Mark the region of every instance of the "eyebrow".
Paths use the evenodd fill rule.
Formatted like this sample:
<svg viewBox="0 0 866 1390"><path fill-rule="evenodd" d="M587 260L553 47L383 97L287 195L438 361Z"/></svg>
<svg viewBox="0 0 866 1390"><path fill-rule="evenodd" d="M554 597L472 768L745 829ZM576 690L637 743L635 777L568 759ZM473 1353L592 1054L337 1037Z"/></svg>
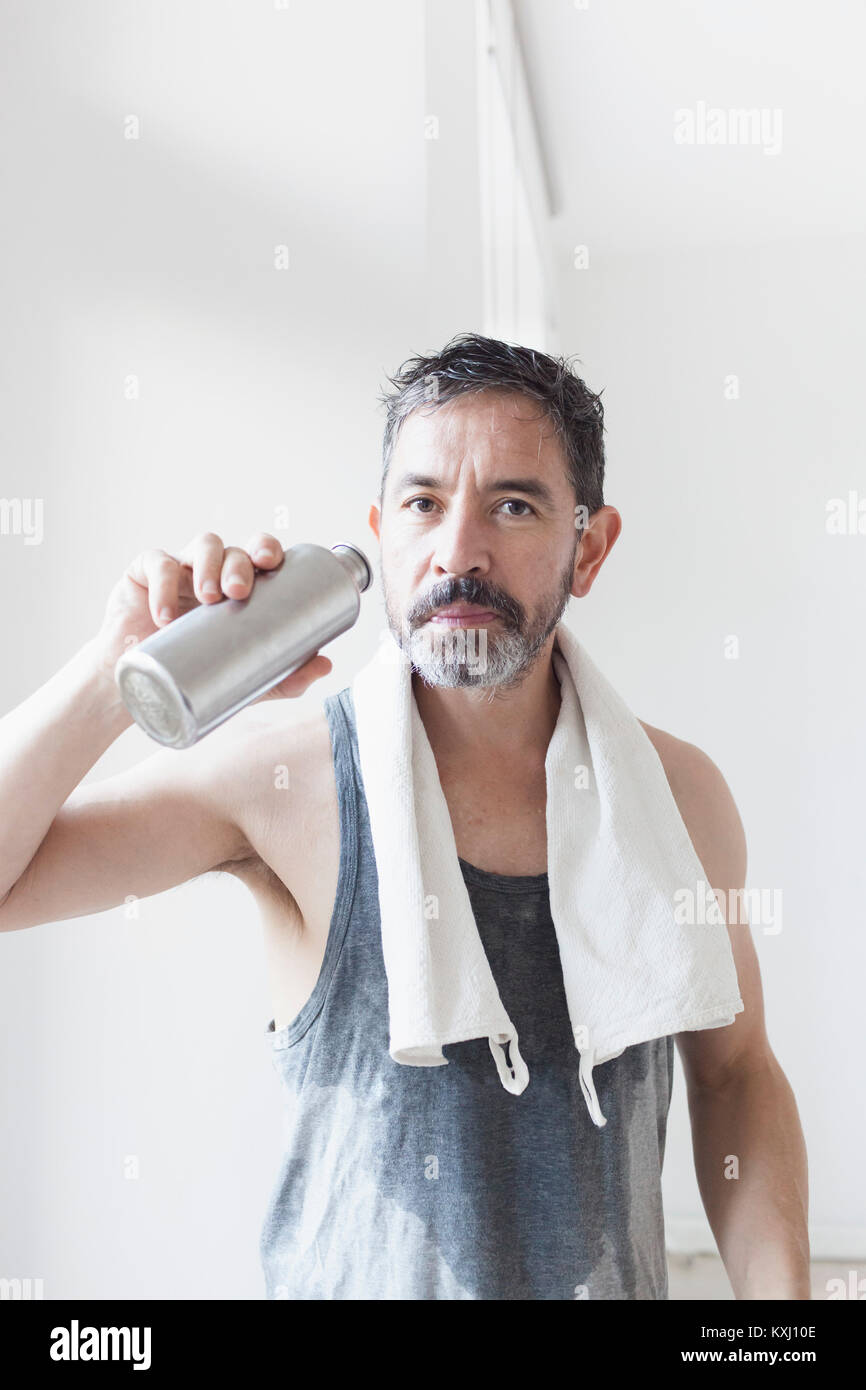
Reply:
<svg viewBox="0 0 866 1390"><path fill-rule="evenodd" d="M488 485L483 491L490 493L503 491L520 492L532 497L551 507L555 506L555 499L550 489L536 477L500 479ZM397 484L397 489L400 493L407 488L417 487L440 489L444 486L442 480L430 475L412 472L402 475Z"/></svg>

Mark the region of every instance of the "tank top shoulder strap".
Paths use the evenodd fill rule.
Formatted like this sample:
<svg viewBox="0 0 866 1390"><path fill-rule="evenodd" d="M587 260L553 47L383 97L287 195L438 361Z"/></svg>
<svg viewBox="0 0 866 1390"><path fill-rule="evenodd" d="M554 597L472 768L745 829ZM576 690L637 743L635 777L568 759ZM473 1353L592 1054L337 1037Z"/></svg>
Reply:
<svg viewBox="0 0 866 1390"><path fill-rule="evenodd" d="M340 852L339 869L339 906L350 903L354 895L359 871L363 871L368 853L369 825L361 775L354 711L350 687L323 699L323 708L329 728L339 811Z"/></svg>
<svg viewBox="0 0 866 1390"><path fill-rule="evenodd" d="M351 782L356 794L361 790L362 785L355 713L351 687L347 686L343 690L327 697L322 703L330 731L338 789Z"/></svg>
<svg viewBox="0 0 866 1390"><path fill-rule="evenodd" d="M334 920L342 927L350 915L356 918L356 927L365 934L378 932L378 880L369 817L360 764L354 706L350 686L322 701L329 728L339 810L340 849L338 891Z"/></svg>

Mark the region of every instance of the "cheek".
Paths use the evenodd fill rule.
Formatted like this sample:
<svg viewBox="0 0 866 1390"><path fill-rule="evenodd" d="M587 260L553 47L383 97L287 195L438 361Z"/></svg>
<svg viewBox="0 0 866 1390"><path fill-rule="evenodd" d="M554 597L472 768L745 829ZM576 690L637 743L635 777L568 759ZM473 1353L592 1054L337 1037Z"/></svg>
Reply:
<svg viewBox="0 0 866 1390"><path fill-rule="evenodd" d="M412 603L422 581L419 569L407 547L398 543L390 547L383 556L382 570L384 583L388 590L392 603L396 603L402 611Z"/></svg>
<svg viewBox="0 0 866 1390"><path fill-rule="evenodd" d="M401 582L406 563L406 546L399 540L394 540L393 535L388 537L387 542L383 545L381 557L384 574L392 586L397 586Z"/></svg>
<svg viewBox="0 0 866 1390"><path fill-rule="evenodd" d="M413 543L412 539L404 536L396 535L392 532L382 552L383 566L392 586L398 588L408 588L417 583L426 571L429 560L429 545L417 540Z"/></svg>

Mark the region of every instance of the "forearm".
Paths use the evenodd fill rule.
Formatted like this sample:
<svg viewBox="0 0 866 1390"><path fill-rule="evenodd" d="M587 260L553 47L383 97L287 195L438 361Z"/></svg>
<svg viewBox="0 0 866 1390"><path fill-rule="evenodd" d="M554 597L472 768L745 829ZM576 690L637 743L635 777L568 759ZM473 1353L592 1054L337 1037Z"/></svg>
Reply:
<svg viewBox="0 0 866 1390"><path fill-rule="evenodd" d="M793 1091L772 1053L765 1066L728 1082L724 1087L693 1088L689 1097L695 1167L704 1207L737 1299L810 1299L808 1224L808 1176L806 1148Z"/></svg>
<svg viewBox="0 0 866 1390"><path fill-rule="evenodd" d="M107 673L101 668L89 642L31 696L0 720L0 804L5 809L0 821L0 899L2 903L35 854L60 807L113 741L132 721Z"/></svg>

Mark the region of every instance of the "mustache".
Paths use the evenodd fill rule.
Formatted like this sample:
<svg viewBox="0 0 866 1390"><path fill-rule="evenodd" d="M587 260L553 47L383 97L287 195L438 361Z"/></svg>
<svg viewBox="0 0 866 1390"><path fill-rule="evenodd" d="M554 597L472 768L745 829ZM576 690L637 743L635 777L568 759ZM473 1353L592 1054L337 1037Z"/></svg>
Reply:
<svg viewBox="0 0 866 1390"><path fill-rule="evenodd" d="M516 625L520 622L522 616L520 606L506 596L494 591L480 581L471 579L447 582L435 588L412 608L410 619L413 623L423 621L439 610L458 603L468 603L493 612Z"/></svg>

